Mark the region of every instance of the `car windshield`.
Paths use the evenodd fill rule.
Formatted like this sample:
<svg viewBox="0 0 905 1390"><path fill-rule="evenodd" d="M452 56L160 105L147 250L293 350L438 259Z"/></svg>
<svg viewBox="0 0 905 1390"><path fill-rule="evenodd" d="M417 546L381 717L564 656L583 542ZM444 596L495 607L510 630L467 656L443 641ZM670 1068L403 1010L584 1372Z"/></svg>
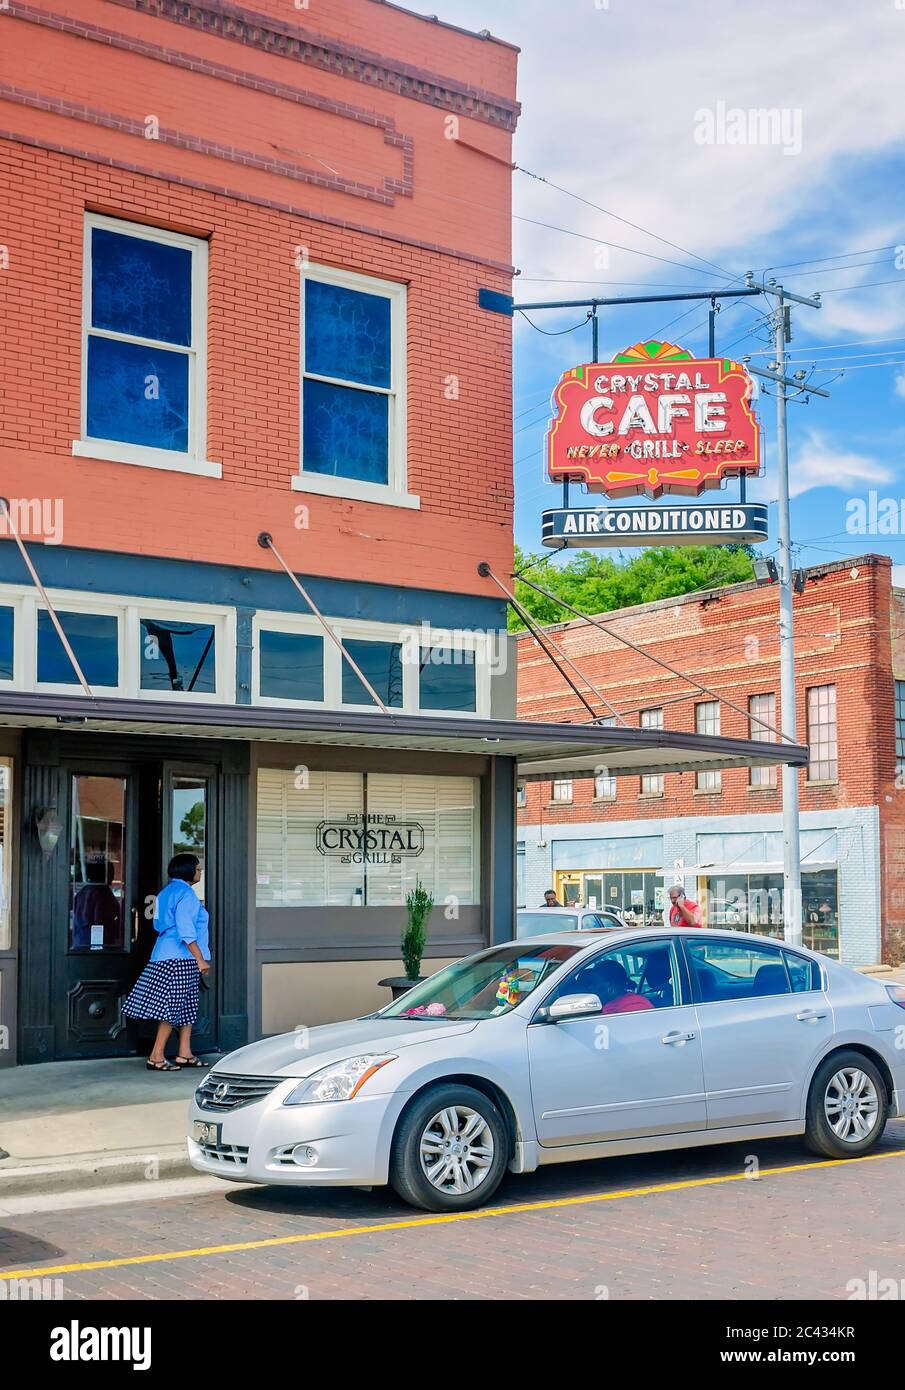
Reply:
<svg viewBox="0 0 905 1390"><path fill-rule="evenodd" d="M517 916L517 930L519 938L529 938L549 933L553 931L573 931L579 929L579 920L577 914L552 913L548 910L542 909L535 912L520 911Z"/></svg>
<svg viewBox="0 0 905 1390"><path fill-rule="evenodd" d="M481 1020L507 1013L531 993L577 951L575 946L559 944L532 947L511 943L467 958L441 970L380 1012L379 1017L429 1021L440 1018L460 1020Z"/></svg>

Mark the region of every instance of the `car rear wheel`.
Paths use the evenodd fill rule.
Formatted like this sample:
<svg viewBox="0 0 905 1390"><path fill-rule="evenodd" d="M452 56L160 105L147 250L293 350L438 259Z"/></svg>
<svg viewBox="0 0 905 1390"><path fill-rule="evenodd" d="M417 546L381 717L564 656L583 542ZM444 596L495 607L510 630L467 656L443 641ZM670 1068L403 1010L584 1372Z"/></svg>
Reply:
<svg viewBox="0 0 905 1390"><path fill-rule="evenodd" d="M814 1152L834 1158L859 1156L874 1148L884 1129L887 1117L887 1095L884 1081L876 1065L858 1051L846 1051L827 1059L815 1074L808 1100L805 1141Z"/></svg>
<svg viewBox="0 0 905 1390"><path fill-rule="evenodd" d="M389 1174L392 1187L403 1200L416 1207L437 1212L453 1212L473 1209L489 1201L499 1186L508 1165L510 1144L506 1123L497 1105L481 1091L456 1083L440 1083L426 1091L403 1116L394 1138Z"/></svg>

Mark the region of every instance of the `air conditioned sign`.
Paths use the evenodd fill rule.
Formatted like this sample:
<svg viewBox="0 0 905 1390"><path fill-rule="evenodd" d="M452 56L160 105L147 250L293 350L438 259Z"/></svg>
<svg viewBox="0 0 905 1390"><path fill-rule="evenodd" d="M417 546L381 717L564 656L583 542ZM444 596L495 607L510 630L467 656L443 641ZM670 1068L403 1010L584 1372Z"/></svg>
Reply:
<svg viewBox="0 0 905 1390"><path fill-rule="evenodd" d="M552 548L696 544L765 541L768 536L768 514L766 504L727 504L723 505L649 506L561 509L545 510L542 515L542 541Z"/></svg>
<svg viewBox="0 0 905 1390"><path fill-rule="evenodd" d="M322 855L339 858L343 863L368 864L392 864L401 862L403 858L420 856L424 849L424 826L415 821L400 821L391 815L367 815L351 814L344 820L319 822L316 831L316 848Z"/></svg>
<svg viewBox="0 0 905 1390"><path fill-rule="evenodd" d="M653 340L627 349L608 364L588 364L566 371L553 394L553 417L546 438L547 471L551 481L571 480L585 483L590 491L617 498L641 493L654 500L666 493L696 497L708 489L719 488L725 478L759 472L759 428L751 406L753 380L741 364L726 358L694 359L684 348Z"/></svg>

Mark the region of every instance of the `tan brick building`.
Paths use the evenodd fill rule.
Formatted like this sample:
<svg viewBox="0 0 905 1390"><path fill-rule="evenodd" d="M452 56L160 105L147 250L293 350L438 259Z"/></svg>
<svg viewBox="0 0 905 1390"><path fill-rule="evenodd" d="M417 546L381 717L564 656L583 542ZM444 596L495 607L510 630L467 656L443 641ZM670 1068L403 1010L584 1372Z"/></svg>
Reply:
<svg viewBox="0 0 905 1390"><path fill-rule="evenodd" d="M905 764L905 678L905 629L905 592L894 589L889 559L868 555L807 570L805 588L795 599L798 738L811 746L811 763L800 775L804 940L857 965L905 956L905 802L896 768ZM781 779L774 768L611 778L603 766L594 780L528 783L519 792L519 902L532 907L552 884L562 899L618 906L639 920L658 920L665 888L677 874L702 904L708 925L733 925L778 934L782 931ZM546 629L553 644L571 657L612 708L584 691L596 711L631 726L774 738L758 721L778 729L781 718L777 589L750 582L601 614L612 635L578 619ZM587 721L587 711L528 634L519 637L519 717Z"/></svg>

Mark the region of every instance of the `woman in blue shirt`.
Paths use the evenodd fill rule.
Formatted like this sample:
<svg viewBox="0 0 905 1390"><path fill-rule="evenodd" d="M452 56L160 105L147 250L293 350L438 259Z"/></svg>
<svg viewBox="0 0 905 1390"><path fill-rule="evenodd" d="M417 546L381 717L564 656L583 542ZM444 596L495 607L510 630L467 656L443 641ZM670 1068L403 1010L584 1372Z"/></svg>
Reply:
<svg viewBox="0 0 905 1390"><path fill-rule="evenodd" d="M206 1066L191 1050L191 1029L197 1018L200 980L210 969L209 914L191 886L202 878L200 860L191 853L179 853L168 864L168 883L157 897L154 926L158 936L149 961L125 1002L124 1013L130 1018L156 1021L159 1027L146 1065L149 1070L173 1071L186 1067L198 1068ZM178 1029L179 1043L175 1063L166 1059L164 1049L173 1028Z"/></svg>

